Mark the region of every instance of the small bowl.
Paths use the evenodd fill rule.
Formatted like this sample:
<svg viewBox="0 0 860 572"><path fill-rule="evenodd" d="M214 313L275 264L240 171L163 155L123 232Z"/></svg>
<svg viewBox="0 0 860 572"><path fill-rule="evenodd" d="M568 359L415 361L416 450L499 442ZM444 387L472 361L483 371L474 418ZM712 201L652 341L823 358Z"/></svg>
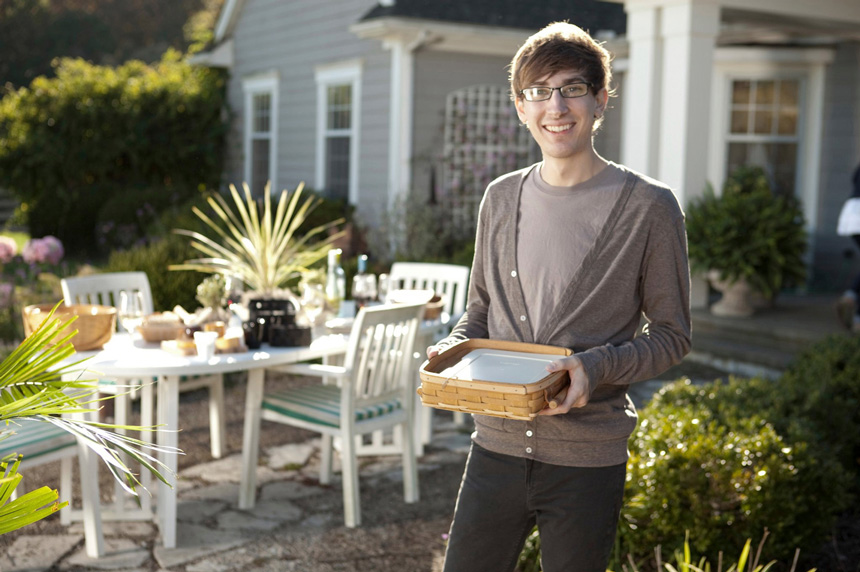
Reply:
<svg viewBox="0 0 860 572"><path fill-rule="evenodd" d="M64 337L74 330L78 330L78 334L70 340L76 351L86 351L100 349L110 340L116 327L117 308L110 306L83 304L76 304L69 306L59 306L54 314L57 319L68 320L72 315L77 315L78 319L60 332L57 339ZM52 303L26 306L22 310L22 314L25 336L29 336L34 331L44 322L53 307Z"/></svg>

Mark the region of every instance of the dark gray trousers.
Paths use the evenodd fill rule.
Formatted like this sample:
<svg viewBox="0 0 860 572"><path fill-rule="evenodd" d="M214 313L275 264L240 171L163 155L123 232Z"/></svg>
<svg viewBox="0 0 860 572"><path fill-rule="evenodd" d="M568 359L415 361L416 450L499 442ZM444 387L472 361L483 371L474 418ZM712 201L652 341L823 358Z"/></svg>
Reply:
<svg viewBox="0 0 860 572"><path fill-rule="evenodd" d="M534 525L538 526L541 542L541 564L544 572L604 572L613 546L623 495L626 470L625 464L607 467L566 467L491 452L473 443L468 458L449 535L443 572L504 572L513 571L525 540Z"/></svg>

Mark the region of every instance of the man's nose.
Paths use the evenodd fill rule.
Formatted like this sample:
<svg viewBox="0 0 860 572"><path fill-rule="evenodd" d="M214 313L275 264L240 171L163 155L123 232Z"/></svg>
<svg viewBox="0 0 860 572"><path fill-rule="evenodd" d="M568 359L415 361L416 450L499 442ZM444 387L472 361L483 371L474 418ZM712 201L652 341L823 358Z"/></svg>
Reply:
<svg viewBox="0 0 860 572"><path fill-rule="evenodd" d="M568 102L567 99L563 97L560 90L553 90L550 99L549 103L551 108L560 112L567 110L568 106Z"/></svg>

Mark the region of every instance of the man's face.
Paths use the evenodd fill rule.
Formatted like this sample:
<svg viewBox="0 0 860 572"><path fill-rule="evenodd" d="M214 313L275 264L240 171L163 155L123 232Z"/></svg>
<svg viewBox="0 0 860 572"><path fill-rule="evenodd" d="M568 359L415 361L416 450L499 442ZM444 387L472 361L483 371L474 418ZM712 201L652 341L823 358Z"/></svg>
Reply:
<svg viewBox="0 0 860 572"><path fill-rule="evenodd" d="M545 160L558 159L563 160L581 156L592 151L592 129L597 115L602 115L607 101L606 89L601 89L596 95L589 89L582 97L564 98L559 90L553 90L549 99L542 101L528 101L521 95L516 99L515 104L520 120L528 125L529 130L541 149ZM572 69L558 72L540 78L526 87L547 87L556 88L586 81L578 71Z"/></svg>

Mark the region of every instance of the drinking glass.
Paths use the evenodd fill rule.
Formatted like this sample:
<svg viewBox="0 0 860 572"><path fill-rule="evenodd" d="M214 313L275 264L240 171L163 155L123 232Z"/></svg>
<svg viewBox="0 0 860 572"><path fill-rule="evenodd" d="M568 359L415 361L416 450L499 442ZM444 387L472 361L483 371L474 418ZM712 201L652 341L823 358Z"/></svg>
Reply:
<svg viewBox="0 0 860 572"><path fill-rule="evenodd" d="M136 331L137 327L142 324L144 317L144 312L143 293L139 291L124 291L120 293L120 299L118 313L121 324L124 330L133 335Z"/></svg>
<svg viewBox="0 0 860 572"><path fill-rule="evenodd" d="M352 289L352 297L355 302L356 311L377 298L377 285L376 276L372 274L358 274L354 277Z"/></svg>
<svg viewBox="0 0 860 572"><path fill-rule="evenodd" d="M322 286L317 284L302 283L302 296L300 300L301 307L311 326L315 325L317 319L324 309L326 301L325 292Z"/></svg>

